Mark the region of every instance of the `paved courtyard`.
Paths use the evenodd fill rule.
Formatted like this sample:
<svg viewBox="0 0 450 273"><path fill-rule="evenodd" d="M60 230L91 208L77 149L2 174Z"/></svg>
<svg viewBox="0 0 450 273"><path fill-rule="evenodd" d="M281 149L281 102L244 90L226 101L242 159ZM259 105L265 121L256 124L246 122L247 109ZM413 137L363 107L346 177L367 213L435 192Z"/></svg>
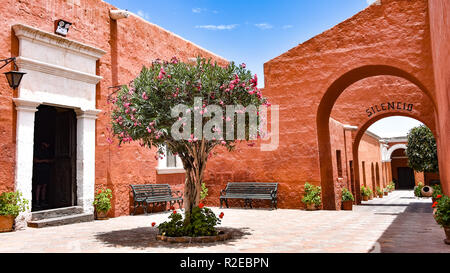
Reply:
<svg viewBox="0 0 450 273"><path fill-rule="evenodd" d="M337 211L321 211L313 212L294 210L282 210L270 211L266 210L226 209L212 208L219 214L222 210L225 214L222 227L233 230L234 236L232 241L201 245L185 245L164 243L155 241L156 230L150 226L152 222L160 223L166 220L169 214L162 213L145 216L128 216L102 221L41 229L27 229L11 233L0 234L0 252L53 253L69 252L106 253L114 252L179 253L201 252L216 253L295 253L314 252L348 253L393 252L411 253L418 252L441 252L450 253L450 246L443 244L444 232L433 220L431 208L431 200L414 198L412 191L396 191L386 198L373 200L356 207L353 212Z"/></svg>

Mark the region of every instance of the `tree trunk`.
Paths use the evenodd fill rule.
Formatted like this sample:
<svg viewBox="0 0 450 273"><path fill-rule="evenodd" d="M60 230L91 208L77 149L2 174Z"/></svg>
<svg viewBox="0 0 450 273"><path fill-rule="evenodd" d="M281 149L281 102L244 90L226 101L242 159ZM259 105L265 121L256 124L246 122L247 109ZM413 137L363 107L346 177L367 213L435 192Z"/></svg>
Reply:
<svg viewBox="0 0 450 273"><path fill-rule="evenodd" d="M190 216L194 207L198 206L200 198L201 183L198 179L196 174L196 170L191 168L192 169L186 169L186 176L184 193L185 219L185 223L186 225L190 223Z"/></svg>
<svg viewBox="0 0 450 273"><path fill-rule="evenodd" d="M189 157L182 158L186 172L186 177L184 194L185 214L185 225L188 225L190 222L190 216L192 212L192 209L199 205L200 200L201 186L203 182L203 177L206 166L207 161L211 148L208 149L207 144L206 146L204 140L199 144L195 145L192 149L189 149Z"/></svg>

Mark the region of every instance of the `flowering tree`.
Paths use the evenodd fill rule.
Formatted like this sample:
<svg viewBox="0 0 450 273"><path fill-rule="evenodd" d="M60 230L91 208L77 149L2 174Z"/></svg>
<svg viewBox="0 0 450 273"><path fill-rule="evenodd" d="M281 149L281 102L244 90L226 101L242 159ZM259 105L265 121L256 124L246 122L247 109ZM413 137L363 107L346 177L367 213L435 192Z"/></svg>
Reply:
<svg viewBox="0 0 450 273"><path fill-rule="evenodd" d="M119 145L135 141L139 142L142 147L157 148L156 159L161 158L166 150L181 158L186 172L185 195L185 223L189 225L191 212L199 203L202 183L207 161L217 146L224 146L230 151L234 149L238 141L256 140L260 135L259 118L256 127L251 116L260 116L260 107L270 105L257 87L257 75L253 76L246 68L244 64L237 66L233 63L223 67L212 61L199 57L195 63L182 63L175 57L170 61L154 61L150 67L144 67L138 77L128 86L123 86L110 101L114 104L112 115L112 124L113 134L119 139Z"/></svg>

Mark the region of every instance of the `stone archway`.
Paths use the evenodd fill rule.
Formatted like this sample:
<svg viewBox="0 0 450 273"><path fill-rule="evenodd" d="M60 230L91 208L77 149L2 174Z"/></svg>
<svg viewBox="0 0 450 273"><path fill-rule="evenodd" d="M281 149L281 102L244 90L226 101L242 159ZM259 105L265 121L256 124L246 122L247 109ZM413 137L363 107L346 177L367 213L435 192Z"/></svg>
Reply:
<svg viewBox="0 0 450 273"><path fill-rule="evenodd" d="M392 116L400 116L409 117L417 120L423 123L430 128L434 135L436 131L436 125L434 119L432 122L424 120L421 117L402 112L394 112L392 113L387 113L376 116L364 123L355 134L353 138L353 159L355 163L355 183L356 189L355 187L356 196L355 198L357 203L360 204L361 202L360 176L359 163L359 146L362 138L367 129L376 122L382 119ZM391 168L390 163L384 165L383 167L388 170Z"/></svg>
<svg viewBox="0 0 450 273"><path fill-rule="evenodd" d="M321 182L323 191L323 204L325 209L335 210L337 207L333 178L333 172L330 135L329 121L332 109L336 101L339 97L348 87L357 82L364 79L377 76L393 76L405 79L417 86L433 103L434 110L436 108L431 98L431 94L424 84L412 74L403 69L387 65L367 65L350 70L341 76L330 85L322 98L318 108L317 117L317 125L320 171ZM359 195L359 189L355 192ZM392 113L387 113L387 115L392 115ZM360 170L355 170L355 174ZM359 162L357 159L353 161Z"/></svg>
<svg viewBox="0 0 450 273"><path fill-rule="evenodd" d="M390 159L391 158L393 153L397 150L402 149L406 150L407 149L407 145L405 144L397 144L393 146L387 151L386 158Z"/></svg>

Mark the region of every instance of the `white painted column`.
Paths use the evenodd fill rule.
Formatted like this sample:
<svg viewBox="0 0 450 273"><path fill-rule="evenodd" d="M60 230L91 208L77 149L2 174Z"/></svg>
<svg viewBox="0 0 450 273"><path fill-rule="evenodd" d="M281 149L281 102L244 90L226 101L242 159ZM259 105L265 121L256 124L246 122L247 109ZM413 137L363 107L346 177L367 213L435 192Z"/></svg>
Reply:
<svg viewBox="0 0 450 273"><path fill-rule="evenodd" d="M95 163L96 121L98 114L102 111L96 110L77 110L77 189L77 205L83 207L85 213L93 213L94 209L93 205L95 190Z"/></svg>
<svg viewBox="0 0 450 273"><path fill-rule="evenodd" d="M20 214L16 221L16 228L22 228L26 221L30 218L32 197L32 185L33 167L34 145L35 114L38 110L37 107L42 103L34 101L30 101L17 98L13 99L16 106L17 114L16 137L16 155L15 178L15 190L21 192L23 196L23 198L29 201L28 211Z"/></svg>

